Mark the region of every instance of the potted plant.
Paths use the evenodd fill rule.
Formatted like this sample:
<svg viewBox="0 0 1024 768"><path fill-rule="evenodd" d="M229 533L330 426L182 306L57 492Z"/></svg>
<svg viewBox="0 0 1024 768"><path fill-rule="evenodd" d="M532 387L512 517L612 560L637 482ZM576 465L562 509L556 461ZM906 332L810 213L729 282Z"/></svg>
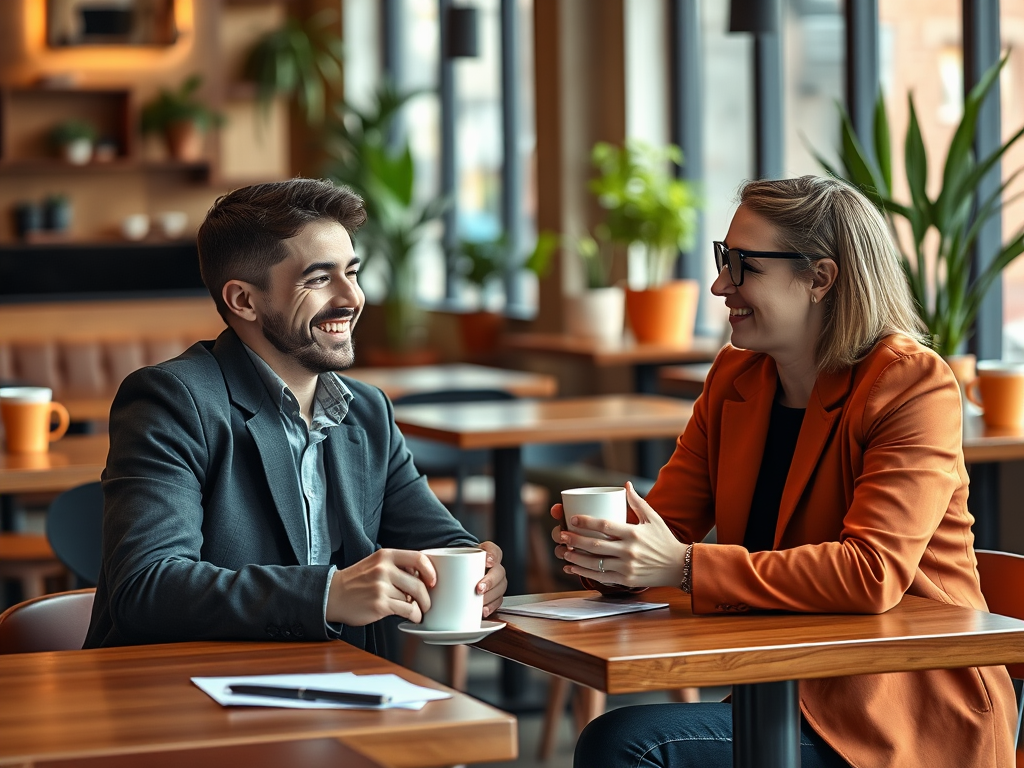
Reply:
<svg viewBox="0 0 1024 768"><path fill-rule="evenodd" d="M564 301L566 330L570 335L594 339L602 344L613 345L621 344L624 329L625 307L625 292L623 286L614 283L613 265L615 258L615 249L608 240L598 240L589 235L569 240L563 245L578 256L585 276L585 290L578 294L565 297Z"/></svg>
<svg viewBox="0 0 1024 768"><path fill-rule="evenodd" d="M491 353L496 349L498 339L504 324L504 315L490 308L492 304L490 297L498 294L494 290L506 276L518 270L526 270L540 277L545 276L557 243L557 237L549 233L539 233L534 250L524 260L514 252L505 236L483 241L460 240L456 268L465 281L476 287L478 298L478 309L460 314L458 318L463 351L470 356L477 357Z"/></svg>
<svg viewBox="0 0 1024 768"><path fill-rule="evenodd" d="M145 105L141 112L141 126L143 133L161 133L164 138L169 156L176 161L193 162L202 158L204 134L210 129L222 125L224 121L222 114L207 106L196 94L202 82L200 74L192 74L176 89L162 88L156 97Z"/></svg>
<svg viewBox="0 0 1024 768"><path fill-rule="evenodd" d="M71 118L56 124L49 133L49 137L52 144L62 155L67 162L77 165L83 165L88 163L92 156L94 142L97 136L96 127L89 121L77 118Z"/></svg>
<svg viewBox="0 0 1024 768"><path fill-rule="evenodd" d="M364 265L383 263L385 286L383 302L386 342L392 364L424 362L437 355L424 350L426 331L424 314L416 299L416 268L414 253L428 226L442 215L449 203L445 198L433 198L423 202L415 199L415 168L408 140L389 142L392 124L398 110L414 93L400 94L385 82L378 90L372 105L364 111L347 102L341 105L336 116L327 122L329 161L325 169L326 176L337 183L346 184L362 195L367 212L367 224L360 230L359 241L364 250ZM374 351L368 349L368 358L373 359Z"/></svg>
<svg viewBox="0 0 1024 768"><path fill-rule="evenodd" d="M343 42L330 28L338 16L333 10L325 8L304 22L294 17L289 17L283 26L267 33L257 40L246 56L244 67L244 77L256 85L258 101L265 116L274 97L296 97L299 107L308 123L315 126L322 125L325 116L326 94L328 86L340 87L343 81Z"/></svg>
<svg viewBox="0 0 1024 768"><path fill-rule="evenodd" d="M888 219L919 312L936 351L947 358L961 382L974 377L973 356L959 357L986 292L1000 272L1024 251L1024 229L1017 232L994 252L984 268L975 274L971 257L982 224L1002 212L1004 190L1021 170L1008 174L996 191L982 199L980 184L989 170L1024 133L1023 127L985 158L976 159L972 150L979 110L1007 61L1005 56L984 74L965 100L963 116L956 129L942 165L942 187L935 199L928 196L928 163L912 95L908 94L909 121L905 139L905 171L910 193L909 201L896 201L892 195L893 184L889 122L882 97L877 100L874 117L874 135L877 159L869 157L856 137L846 112L840 107L842 122L841 169L834 168L819 155L816 159L833 175L847 179L861 189ZM909 245L896 224L899 219L909 223L910 240Z"/></svg>
<svg viewBox="0 0 1024 768"><path fill-rule="evenodd" d="M626 313L637 342L685 346L692 341L699 285L693 280L671 280L672 270L680 251L691 247L696 227L697 197L690 184L672 174L671 167L682 163L682 152L675 146L655 147L639 140L628 140L623 148L600 142L593 148L592 161L599 173L589 186L605 213L605 220L596 230L597 240L623 245L642 253L643 276L630 282L643 288L629 288L626 293Z"/></svg>

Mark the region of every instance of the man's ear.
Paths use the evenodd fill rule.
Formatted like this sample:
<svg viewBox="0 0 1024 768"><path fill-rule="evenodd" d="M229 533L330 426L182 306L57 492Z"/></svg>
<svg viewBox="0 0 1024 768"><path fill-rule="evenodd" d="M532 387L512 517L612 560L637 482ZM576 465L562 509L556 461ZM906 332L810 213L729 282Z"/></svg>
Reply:
<svg viewBox="0 0 1024 768"><path fill-rule="evenodd" d="M834 260L830 258L823 258L814 262L815 269L811 287L813 293L819 301L823 299L827 293L831 290L838 276L838 266Z"/></svg>
<svg viewBox="0 0 1024 768"><path fill-rule="evenodd" d="M253 322L258 318L254 305L253 296L255 289L251 283L233 279L226 282L222 288L222 298L230 313L247 322Z"/></svg>

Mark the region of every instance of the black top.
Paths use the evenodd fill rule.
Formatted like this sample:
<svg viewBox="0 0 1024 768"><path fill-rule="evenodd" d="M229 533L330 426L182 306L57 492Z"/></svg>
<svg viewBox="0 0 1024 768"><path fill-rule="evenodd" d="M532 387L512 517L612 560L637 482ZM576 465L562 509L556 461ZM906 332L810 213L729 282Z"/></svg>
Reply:
<svg viewBox="0 0 1024 768"><path fill-rule="evenodd" d="M772 550L782 495L797 442L805 410L786 407L776 401L773 405L762 461L753 497L744 540L744 546L749 552Z"/></svg>

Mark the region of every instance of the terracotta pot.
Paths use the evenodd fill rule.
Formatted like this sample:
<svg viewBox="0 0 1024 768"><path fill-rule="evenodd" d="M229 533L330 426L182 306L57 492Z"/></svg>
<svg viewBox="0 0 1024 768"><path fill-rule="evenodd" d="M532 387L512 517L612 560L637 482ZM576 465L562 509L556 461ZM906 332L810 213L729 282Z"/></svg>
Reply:
<svg viewBox="0 0 1024 768"><path fill-rule="evenodd" d="M440 356L437 350L427 347L420 347L403 350L396 350L378 347L370 347L356 355L359 363L372 367L409 367L435 364L440 361Z"/></svg>
<svg viewBox="0 0 1024 768"><path fill-rule="evenodd" d="M699 283L695 280L675 280L654 288L626 291L626 315L637 342L677 347L689 347L692 343L698 299Z"/></svg>
<svg viewBox="0 0 1024 768"><path fill-rule="evenodd" d="M500 338L505 322L504 316L497 313L485 311L477 311L458 315L459 328L463 354L470 356L479 356L491 354L497 350Z"/></svg>
<svg viewBox="0 0 1024 768"><path fill-rule="evenodd" d="M566 332L572 336L590 338L607 345L619 345L622 341L624 328L625 292L619 285L605 288L590 289L576 296L567 296L564 300Z"/></svg>
<svg viewBox="0 0 1024 768"><path fill-rule="evenodd" d="M204 144L204 135L192 120L180 120L170 123L166 128L164 137L169 155L174 160L185 162L193 162L202 159Z"/></svg>

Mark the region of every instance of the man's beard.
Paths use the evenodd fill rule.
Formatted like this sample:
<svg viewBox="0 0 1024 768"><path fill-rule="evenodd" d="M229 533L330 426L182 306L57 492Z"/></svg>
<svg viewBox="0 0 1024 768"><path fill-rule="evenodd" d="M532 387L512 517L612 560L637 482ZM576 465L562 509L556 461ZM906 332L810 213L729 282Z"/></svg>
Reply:
<svg viewBox="0 0 1024 768"><path fill-rule="evenodd" d="M265 317L261 327L265 337L276 349L292 358L308 371L317 375L332 371L344 370L354 365L354 348L351 332L357 314L351 309L335 309L327 312L313 320L311 327L328 322L348 319L350 330L348 337L331 348L324 347L313 337L311 328L296 330L291 329L282 313L271 312Z"/></svg>

